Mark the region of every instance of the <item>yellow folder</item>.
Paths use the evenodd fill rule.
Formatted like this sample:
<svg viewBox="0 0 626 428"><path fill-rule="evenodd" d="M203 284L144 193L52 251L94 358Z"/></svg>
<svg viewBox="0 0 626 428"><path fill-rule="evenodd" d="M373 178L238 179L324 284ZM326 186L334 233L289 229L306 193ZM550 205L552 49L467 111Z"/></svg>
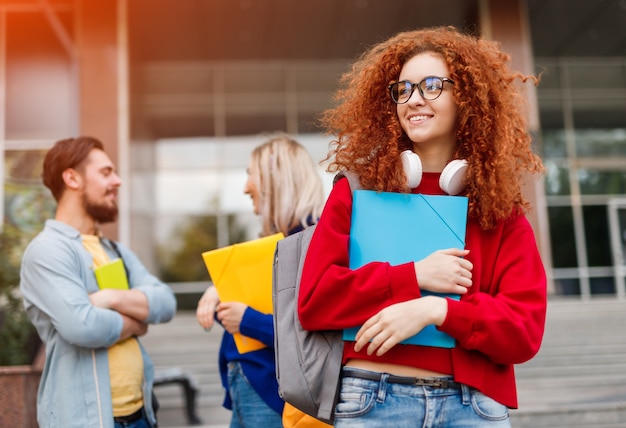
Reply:
<svg viewBox="0 0 626 428"><path fill-rule="evenodd" d="M109 288L127 290L129 286L123 261L121 258L116 258L110 262L94 269L94 271L98 285L100 289Z"/></svg>
<svg viewBox="0 0 626 428"><path fill-rule="evenodd" d="M273 235L209 251L203 252L202 256L211 278L217 289L221 301L226 302L233 301L242 302L258 311L268 314L273 313L272 300L272 277L273 259L277 242L284 237L282 233ZM241 354L266 347L261 342L238 333L233 336L238 350Z"/></svg>

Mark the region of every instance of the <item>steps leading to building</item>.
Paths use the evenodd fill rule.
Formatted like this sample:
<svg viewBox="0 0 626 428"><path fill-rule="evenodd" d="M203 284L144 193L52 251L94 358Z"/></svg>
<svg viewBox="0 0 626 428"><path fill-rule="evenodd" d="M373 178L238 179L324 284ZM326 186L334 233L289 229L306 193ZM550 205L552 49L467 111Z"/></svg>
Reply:
<svg viewBox="0 0 626 428"><path fill-rule="evenodd" d="M510 411L514 428L566 427L583 428L609 428L626 426L626 302L611 299L582 302L578 300L556 299L549 302L545 336L541 349L534 359L516 367L520 409ZM217 365L217 356L222 330L219 326L207 333L197 324L193 311L180 311L171 323L150 327L149 333L141 340L151 355L157 370L178 366L195 381L199 389L196 405L198 414L207 428L221 428L229 426L230 412L221 407L223 396ZM186 427L185 404L181 388L176 385L166 385L158 388L156 392L162 406L160 413L160 428Z"/></svg>
<svg viewBox="0 0 626 428"><path fill-rule="evenodd" d="M579 300L559 299L549 301L545 335L541 349L534 359L516 367L520 408L511 412L514 427L577 427L626 427L626 302L613 299L601 299L584 302Z"/></svg>

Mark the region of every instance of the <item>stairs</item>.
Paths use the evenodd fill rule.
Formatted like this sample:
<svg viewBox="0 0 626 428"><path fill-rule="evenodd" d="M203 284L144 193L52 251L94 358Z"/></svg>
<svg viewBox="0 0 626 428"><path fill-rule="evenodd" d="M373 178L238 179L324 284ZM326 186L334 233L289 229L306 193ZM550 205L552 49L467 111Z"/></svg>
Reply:
<svg viewBox="0 0 626 428"><path fill-rule="evenodd" d="M570 427L575 428L609 428L626 427L626 302L613 299L584 301L561 298L549 301L546 330L541 350L533 360L516 367L520 409L511 411L512 426L516 428ZM147 335L142 340L158 371L176 367L180 369L197 385L196 412L205 428L227 428L231 413L221 407L223 396L217 365L217 355L223 329L216 327L208 334L197 324L194 311L179 311L173 321L165 325L151 326ZM181 387L173 384L160 386L155 391L161 405L159 416L161 428L188 427L185 397Z"/></svg>
<svg viewBox="0 0 626 428"><path fill-rule="evenodd" d="M543 427L626 427L626 302L613 299L587 301L558 299L549 301L546 329L542 346L535 359L516 367L520 409L511 411L513 426L517 428L526 427L538 428Z"/></svg>
<svg viewBox="0 0 626 428"><path fill-rule="evenodd" d="M223 393L217 364L219 347L223 329L218 326L206 333L196 321L195 312L189 311L179 311L170 323L149 327L148 334L140 340L150 355L157 373L168 373L174 368L180 369L190 380L198 390L195 399L196 414L202 422L199 426L207 428L227 428L230 421L230 412L222 407ZM159 428L185 427L189 426L186 399L183 386L176 384L165 384L154 389L160 404L159 417Z"/></svg>

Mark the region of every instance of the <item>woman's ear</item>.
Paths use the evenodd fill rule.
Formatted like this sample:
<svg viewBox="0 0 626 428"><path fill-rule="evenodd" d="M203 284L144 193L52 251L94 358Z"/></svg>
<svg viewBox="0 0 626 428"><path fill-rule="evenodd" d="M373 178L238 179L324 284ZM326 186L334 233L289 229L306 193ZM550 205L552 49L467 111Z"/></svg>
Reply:
<svg viewBox="0 0 626 428"><path fill-rule="evenodd" d="M77 171L73 168L69 168L62 172L62 177L66 188L74 189L75 190L79 188L81 184L81 178Z"/></svg>

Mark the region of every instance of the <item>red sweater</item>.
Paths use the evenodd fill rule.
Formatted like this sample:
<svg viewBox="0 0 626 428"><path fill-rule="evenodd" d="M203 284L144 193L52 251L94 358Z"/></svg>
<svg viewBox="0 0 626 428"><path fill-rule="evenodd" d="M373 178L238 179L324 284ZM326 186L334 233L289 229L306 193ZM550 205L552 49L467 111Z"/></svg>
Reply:
<svg viewBox="0 0 626 428"><path fill-rule="evenodd" d="M354 358L417 367L452 375L456 381L474 387L509 408L517 408L517 396L513 365L530 360L538 351L543 337L546 309L546 276L531 227L526 218L520 215L510 218L488 231L481 230L475 218L468 221L466 237L467 259L473 263L473 285L459 301L448 299L448 314L440 330L456 338L456 348L449 349L409 345L397 345L381 357L367 355L364 348L359 354L353 350L353 342L346 342L344 349L344 362ZM348 250L352 205L352 195L347 179L343 178L336 183L328 199L307 253L300 288L298 311L302 326L309 330L335 330L362 324L370 317L389 305L421 297L412 262L394 266L380 262L373 262L354 270L348 268ZM438 173L425 173L421 184L413 193L443 194L438 185Z"/></svg>

